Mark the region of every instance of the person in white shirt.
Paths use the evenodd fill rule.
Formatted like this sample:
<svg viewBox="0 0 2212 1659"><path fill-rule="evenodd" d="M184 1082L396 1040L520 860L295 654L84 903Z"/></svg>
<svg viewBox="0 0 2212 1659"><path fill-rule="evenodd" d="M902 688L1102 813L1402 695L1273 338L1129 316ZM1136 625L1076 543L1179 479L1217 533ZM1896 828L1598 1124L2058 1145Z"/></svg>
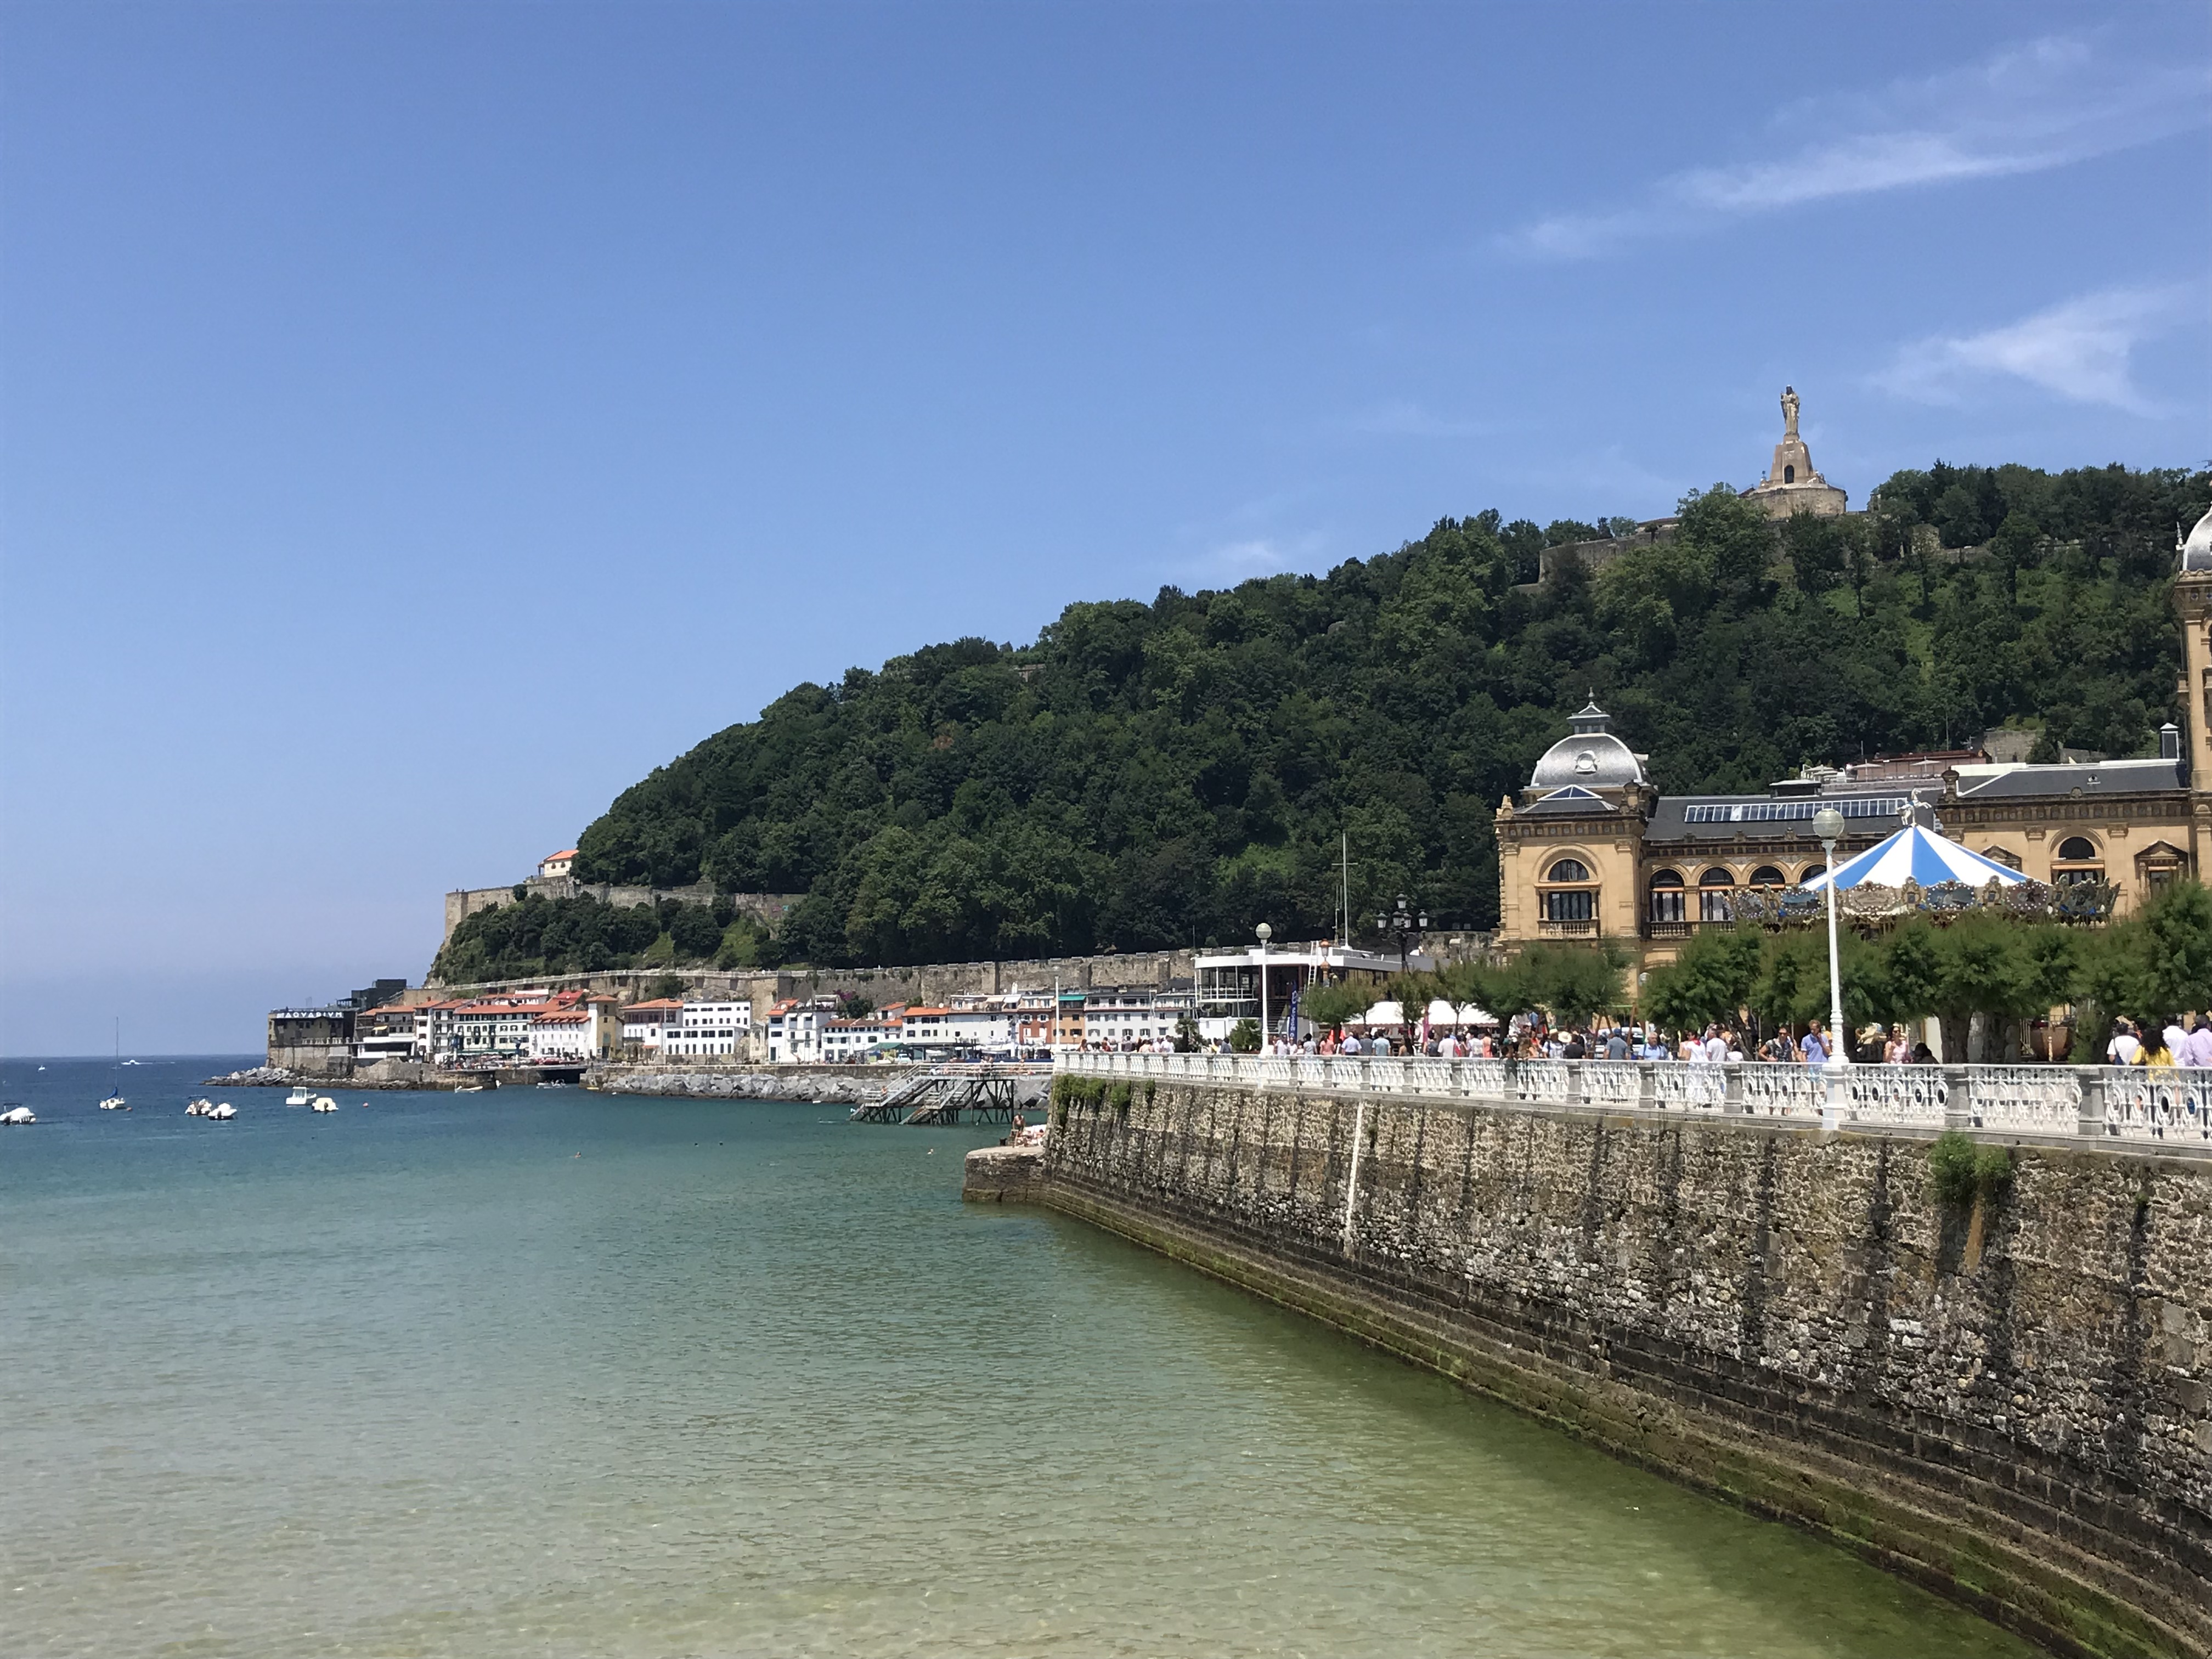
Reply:
<svg viewBox="0 0 2212 1659"><path fill-rule="evenodd" d="M2191 1029L2185 1041L2183 1054L2176 1056L2180 1064L2194 1067L2212 1067L2212 1022L2206 1015L2199 1014L2191 1018Z"/></svg>
<svg viewBox="0 0 2212 1659"><path fill-rule="evenodd" d="M2170 1018L2162 1033L2166 1050L2178 1066L2190 1063L2184 1059L2184 1051L2188 1035L2179 1015Z"/></svg>
<svg viewBox="0 0 2212 1659"><path fill-rule="evenodd" d="M2118 1022L2112 1037L2108 1044L2107 1057L2110 1063L2124 1066L2135 1064L2142 1051L2142 1046L2130 1023L2124 1018Z"/></svg>

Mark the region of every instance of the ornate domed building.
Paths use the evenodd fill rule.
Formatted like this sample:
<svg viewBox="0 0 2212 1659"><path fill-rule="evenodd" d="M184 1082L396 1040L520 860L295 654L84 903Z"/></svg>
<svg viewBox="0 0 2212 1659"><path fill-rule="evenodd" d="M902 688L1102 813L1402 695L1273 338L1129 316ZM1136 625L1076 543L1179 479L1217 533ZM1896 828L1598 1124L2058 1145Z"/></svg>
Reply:
<svg viewBox="0 0 2212 1659"><path fill-rule="evenodd" d="M1889 757L1842 768L1813 767L1755 795L1662 796L1647 778L1647 759L1616 733L1593 697L1537 762L1518 800L1502 801L1495 817L1500 872L1500 944L1559 938L1632 941L1644 966L1669 959L1698 927L1732 926L1734 896L1743 889L1797 885L1826 868L1811 820L1822 807L1834 806L1845 820L1839 859L1873 847L1910 817L2041 882L2111 881L2122 914L2165 883L2212 869L2212 512L2178 542L2174 601L2183 623L2185 673L2179 688L2184 724L2159 730L2154 757L2045 764L1995 761L1979 749Z"/></svg>

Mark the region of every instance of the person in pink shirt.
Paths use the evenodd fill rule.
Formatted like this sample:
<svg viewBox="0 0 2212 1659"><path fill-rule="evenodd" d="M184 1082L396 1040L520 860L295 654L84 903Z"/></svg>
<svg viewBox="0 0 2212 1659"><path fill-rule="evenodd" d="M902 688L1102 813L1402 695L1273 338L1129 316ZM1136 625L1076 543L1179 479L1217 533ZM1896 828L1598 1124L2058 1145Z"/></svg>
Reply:
<svg viewBox="0 0 2212 1659"><path fill-rule="evenodd" d="M2179 1065L2191 1067L2212 1067L2212 1020L2203 1014L2191 1016L2191 1028L2175 1057Z"/></svg>

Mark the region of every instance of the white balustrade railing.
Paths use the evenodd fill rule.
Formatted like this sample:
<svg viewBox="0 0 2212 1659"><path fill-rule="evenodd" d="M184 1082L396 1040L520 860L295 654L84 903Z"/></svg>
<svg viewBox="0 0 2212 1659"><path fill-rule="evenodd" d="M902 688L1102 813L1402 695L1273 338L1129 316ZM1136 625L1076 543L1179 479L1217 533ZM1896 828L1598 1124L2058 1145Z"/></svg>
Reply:
<svg viewBox="0 0 2212 1659"><path fill-rule="evenodd" d="M2098 1068L2105 1073L2102 1121L2106 1132L2114 1136L2200 1146L2212 1140L2212 1070L2141 1066Z"/></svg>
<svg viewBox="0 0 2212 1659"><path fill-rule="evenodd" d="M1828 1097L1827 1079L1821 1069L1802 1065L1756 1063L1711 1068L1729 1074L1729 1081L1739 1110L1750 1115L1820 1120L1826 1109Z"/></svg>
<svg viewBox="0 0 2212 1659"><path fill-rule="evenodd" d="M1671 1062L1648 1062L1652 1087L1651 1100L1656 1106L1668 1109L1718 1110L1726 1104L1728 1076L1726 1067L1716 1064Z"/></svg>
<svg viewBox="0 0 2212 1659"><path fill-rule="evenodd" d="M1414 1056L1319 1056L1079 1052L1056 1056L1057 1070L1106 1079L1204 1081L1259 1089L1486 1101L1606 1110L1644 1110L1775 1117L1805 1122L2053 1137L2081 1136L2212 1150L2212 1069L2050 1066L1854 1066L1844 1069L1832 1108L1827 1072L1792 1064L1474 1059Z"/></svg>
<svg viewBox="0 0 2212 1659"><path fill-rule="evenodd" d="M1952 1091L1951 1067L1878 1065L1848 1067L1845 1076L1846 1113L1850 1121L1894 1127L1942 1128L1948 1125Z"/></svg>

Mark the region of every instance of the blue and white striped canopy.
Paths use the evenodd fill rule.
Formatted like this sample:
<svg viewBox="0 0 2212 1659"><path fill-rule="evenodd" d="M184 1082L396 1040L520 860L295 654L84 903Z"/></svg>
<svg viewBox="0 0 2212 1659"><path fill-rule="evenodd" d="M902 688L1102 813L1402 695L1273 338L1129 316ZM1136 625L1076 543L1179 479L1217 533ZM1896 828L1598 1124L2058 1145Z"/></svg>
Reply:
<svg viewBox="0 0 2212 1659"><path fill-rule="evenodd" d="M2024 881L2024 876L2002 864L1915 824L1902 829L1876 846L1844 862L1833 873L1838 890L1847 890L1865 884L1900 887L1908 878L1923 887L1955 880L1979 889L1993 879L2007 887ZM1802 884L1808 890L1824 890L1830 878L1824 875L1812 878Z"/></svg>

